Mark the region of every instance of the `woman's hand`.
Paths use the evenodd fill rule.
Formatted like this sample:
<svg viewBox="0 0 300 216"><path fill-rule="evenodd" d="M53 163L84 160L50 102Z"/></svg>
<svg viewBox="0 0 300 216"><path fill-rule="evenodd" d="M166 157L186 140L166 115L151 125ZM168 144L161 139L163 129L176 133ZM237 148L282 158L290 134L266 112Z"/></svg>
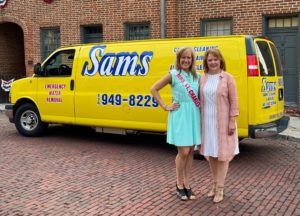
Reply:
<svg viewBox="0 0 300 216"><path fill-rule="evenodd" d="M235 118L230 118L229 122L228 131L228 135L233 135L236 130L236 127Z"/></svg>
<svg viewBox="0 0 300 216"><path fill-rule="evenodd" d="M170 105L165 105L164 108L165 111L173 111L177 110L180 106L179 103L173 103Z"/></svg>

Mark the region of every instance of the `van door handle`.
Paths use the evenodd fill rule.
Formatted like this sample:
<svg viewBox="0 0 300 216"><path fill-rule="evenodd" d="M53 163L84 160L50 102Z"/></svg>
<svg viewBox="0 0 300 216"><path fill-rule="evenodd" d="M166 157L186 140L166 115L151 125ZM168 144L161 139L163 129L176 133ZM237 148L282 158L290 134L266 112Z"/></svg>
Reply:
<svg viewBox="0 0 300 216"><path fill-rule="evenodd" d="M74 89L74 80L71 80L70 83L70 90L73 91Z"/></svg>
<svg viewBox="0 0 300 216"><path fill-rule="evenodd" d="M278 100L281 101L283 100L284 96L283 88L279 88L278 91Z"/></svg>

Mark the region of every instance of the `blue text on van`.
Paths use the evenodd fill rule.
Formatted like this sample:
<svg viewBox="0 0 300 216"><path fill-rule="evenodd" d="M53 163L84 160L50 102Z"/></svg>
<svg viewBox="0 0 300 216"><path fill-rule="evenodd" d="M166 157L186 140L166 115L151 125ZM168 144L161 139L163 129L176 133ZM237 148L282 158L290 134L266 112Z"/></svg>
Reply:
<svg viewBox="0 0 300 216"><path fill-rule="evenodd" d="M138 52L134 52L128 53L130 52L109 53L103 54L106 48L105 44L100 46L96 46L92 47L89 53L89 60L84 62L82 70L82 75L94 76L97 72L101 76L127 76L125 75L134 76L146 76L149 71L149 63L152 59L153 55L153 51L146 51L142 52L139 57Z"/></svg>

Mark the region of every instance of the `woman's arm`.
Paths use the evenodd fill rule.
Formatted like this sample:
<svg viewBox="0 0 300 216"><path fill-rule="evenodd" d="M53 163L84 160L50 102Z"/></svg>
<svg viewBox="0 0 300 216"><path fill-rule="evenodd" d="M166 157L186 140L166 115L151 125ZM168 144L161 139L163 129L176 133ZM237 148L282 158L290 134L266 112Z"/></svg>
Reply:
<svg viewBox="0 0 300 216"><path fill-rule="evenodd" d="M160 106L166 111L172 111L178 108L179 106L179 104L178 103L174 103L170 105L169 106L164 103L159 93L159 90L163 88L168 84L172 82L172 77L170 73L169 73L163 77L163 78L159 80L152 86L150 90L152 94Z"/></svg>
<svg viewBox="0 0 300 216"><path fill-rule="evenodd" d="M230 107L229 113L230 117L229 122L229 129L228 131L229 135L233 135L235 130L236 130L236 118L239 114L238 103L238 95L235 81L233 77L231 76L230 75L228 82L228 95Z"/></svg>
<svg viewBox="0 0 300 216"><path fill-rule="evenodd" d="M228 82L228 95L230 107L230 114L229 112L230 117L235 117L239 115L238 100L238 96L236 84L234 78L231 76L230 75Z"/></svg>

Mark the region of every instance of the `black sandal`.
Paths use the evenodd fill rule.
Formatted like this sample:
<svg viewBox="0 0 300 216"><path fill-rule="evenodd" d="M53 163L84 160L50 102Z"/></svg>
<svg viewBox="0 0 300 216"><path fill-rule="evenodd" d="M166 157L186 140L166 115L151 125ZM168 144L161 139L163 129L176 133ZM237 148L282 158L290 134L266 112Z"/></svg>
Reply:
<svg viewBox="0 0 300 216"><path fill-rule="evenodd" d="M183 189L179 189L176 183L176 190L177 194L180 199L180 200L184 201L188 200L188 195L187 197L186 191L183 187Z"/></svg>
<svg viewBox="0 0 300 216"><path fill-rule="evenodd" d="M196 199L196 197L194 193L193 193L191 188L184 188L186 196L188 197L188 199L192 200Z"/></svg>

